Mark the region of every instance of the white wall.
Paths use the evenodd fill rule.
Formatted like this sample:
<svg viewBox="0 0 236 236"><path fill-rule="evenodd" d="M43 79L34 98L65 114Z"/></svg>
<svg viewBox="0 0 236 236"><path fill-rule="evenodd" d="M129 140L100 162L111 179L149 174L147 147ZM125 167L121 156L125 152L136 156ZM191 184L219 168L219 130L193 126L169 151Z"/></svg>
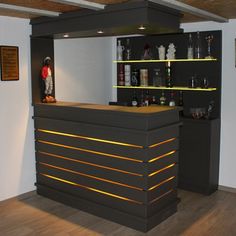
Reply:
<svg viewBox="0 0 236 236"><path fill-rule="evenodd" d="M30 70L30 38L31 28L28 20L6 17L0 17L0 45L19 46L19 55L20 77L19 81L0 81L0 104L1 109L0 122L0 201L35 189L34 185L35 179L35 166L34 143L32 114L31 99Z"/></svg>
<svg viewBox="0 0 236 236"><path fill-rule="evenodd" d="M103 38L91 38L71 39L55 40L54 44L55 60L56 96L57 100L66 101L71 101L102 104L107 104L111 99L111 92L112 82L111 78L112 74L112 40L108 36Z"/></svg>
<svg viewBox="0 0 236 236"><path fill-rule="evenodd" d="M222 30L222 96L222 110L221 115L222 119L221 128L221 141L220 164L220 177L219 184L225 186L236 188L236 141L235 137L236 129L236 107L235 103L236 99L236 79L235 56L236 20L230 20L229 23L215 23L211 22L193 23L183 24L182 27L185 32L197 31L218 30Z"/></svg>

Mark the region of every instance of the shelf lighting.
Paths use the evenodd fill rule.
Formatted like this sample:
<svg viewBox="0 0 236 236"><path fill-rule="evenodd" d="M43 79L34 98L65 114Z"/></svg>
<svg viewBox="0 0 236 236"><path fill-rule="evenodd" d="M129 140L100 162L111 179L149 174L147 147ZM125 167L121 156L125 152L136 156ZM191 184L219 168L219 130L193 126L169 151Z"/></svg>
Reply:
<svg viewBox="0 0 236 236"><path fill-rule="evenodd" d="M104 34L104 31L102 30L98 30L97 33L100 34Z"/></svg>
<svg viewBox="0 0 236 236"><path fill-rule="evenodd" d="M67 33L63 35L64 38L68 38L69 37L69 33L68 35Z"/></svg>

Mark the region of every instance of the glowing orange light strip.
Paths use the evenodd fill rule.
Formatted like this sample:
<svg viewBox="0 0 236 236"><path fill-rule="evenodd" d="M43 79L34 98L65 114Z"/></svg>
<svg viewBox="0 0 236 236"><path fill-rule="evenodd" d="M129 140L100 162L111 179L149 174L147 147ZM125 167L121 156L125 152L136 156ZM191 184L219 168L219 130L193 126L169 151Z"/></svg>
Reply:
<svg viewBox="0 0 236 236"><path fill-rule="evenodd" d="M42 140L38 140L38 142L51 145L65 148L74 149L72 150L77 150L90 153L104 156L107 156L120 159L136 162L142 163L144 161L129 158L127 157L120 156L112 154L111 154L100 152L90 150L76 147L64 145L56 143L44 141Z"/></svg>
<svg viewBox="0 0 236 236"><path fill-rule="evenodd" d="M159 200L165 196L171 193L172 191L173 193L173 189L172 189L167 192L163 194L157 198L151 201L149 204L151 204Z"/></svg>
<svg viewBox="0 0 236 236"><path fill-rule="evenodd" d="M41 162L39 162L39 164L47 166L52 168L57 169L68 172L84 176L90 178L105 182L112 183L110 184L114 184L124 187L126 187L138 190L143 191L143 189L137 187L131 186L121 183L98 177L91 175L86 174L79 172L64 168L56 166Z"/></svg>
<svg viewBox="0 0 236 236"><path fill-rule="evenodd" d="M76 138L85 139L87 140L100 142L112 144L124 146L127 146L137 148L143 148L143 146L131 144L127 143L119 142L108 140L101 139L95 138L84 136L76 135L67 133L52 131L50 130L38 129L39 132L49 133L52 134L64 136Z"/></svg>
<svg viewBox="0 0 236 236"><path fill-rule="evenodd" d="M57 158L58 158L71 161L80 163L92 166L101 168L110 170L115 171L126 174L128 174L136 176L142 177L143 175L135 173L122 170L114 168L109 167L96 164L92 163L79 160L73 159L66 157L58 155L45 152L38 151L40 152L38 153L40 153L50 156Z"/></svg>
<svg viewBox="0 0 236 236"><path fill-rule="evenodd" d="M174 176L171 177L167 179L152 187L147 190L149 191L153 190L168 182L174 179L176 177Z"/></svg>
<svg viewBox="0 0 236 236"><path fill-rule="evenodd" d="M142 203L128 198L117 195L107 192L103 191L93 188L82 185L66 180L50 175L44 174L45 173L40 173L40 175L42 175L48 178L49 178L68 184L79 187L89 190L96 192L112 197L122 200L128 201L134 203L138 204L142 204Z"/></svg>
<svg viewBox="0 0 236 236"><path fill-rule="evenodd" d="M151 177L161 172L174 166L176 164L172 164L166 167L156 171L148 175L150 177Z"/></svg>
<svg viewBox="0 0 236 236"><path fill-rule="evenodd" d="M151 163L164 157L174 154L176 151L174 150L172 151L167 153L152 159L147 162Z"/></svg>
<svg viewBox="0 0 236 236"><path fill-rule="evenodd" d="M170 142L175 140L177 138L172 138L167 140L154 144L149 146L149 148L153 148L160 145Z"/></svg>

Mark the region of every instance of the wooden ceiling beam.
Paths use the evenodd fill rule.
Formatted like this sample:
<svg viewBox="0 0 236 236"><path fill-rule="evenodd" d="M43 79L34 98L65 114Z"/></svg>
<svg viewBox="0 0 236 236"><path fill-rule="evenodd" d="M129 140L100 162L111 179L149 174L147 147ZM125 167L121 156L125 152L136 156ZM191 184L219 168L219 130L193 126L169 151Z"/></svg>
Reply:
<svg viewBox="0 0 236 236"><path fill-rule="evenodd" d="M60 15L60 12L49 11L47 10L43 10L32 8L19 6L7 4L0 3L0 9L9 10L14 10L12 11L27 13L35 15L43 16L56 17Z"/></svg>
<svg viewBox="0 0 236 236"><path fill-rule="evenodd" d="M161 5L185 12L194 15L210 20L222 23L228 22L228 19L218 15L212 13L195 7L189 5L175 0L148 0L150 1Z"/></svg>
<svg viewBox="0 0 236 236"><path fill-rule="evenodd" d="M80 7L89 9L94 10L102 10L106 7L105 6L104 4L101 4L94 2L83 0L50 0L48 1L59 3L75 6L79 6Z"/></svg>

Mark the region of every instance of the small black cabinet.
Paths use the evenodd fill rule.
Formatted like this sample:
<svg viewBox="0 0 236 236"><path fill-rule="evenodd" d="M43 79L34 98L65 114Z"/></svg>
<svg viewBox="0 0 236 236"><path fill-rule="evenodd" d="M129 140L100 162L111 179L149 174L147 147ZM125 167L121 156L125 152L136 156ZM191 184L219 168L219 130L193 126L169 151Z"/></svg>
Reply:
<svg viewBox="0 0 236 236"><path fill-rule="evenodd" d="M179 165L179 187L184 189L193 191L205 194L210 194L215 191L218 187L219 169L219 161L220 139L220 119L206 120L200 120L186 119L182 118L183 125L180 130L180 136Z"/></svg>

